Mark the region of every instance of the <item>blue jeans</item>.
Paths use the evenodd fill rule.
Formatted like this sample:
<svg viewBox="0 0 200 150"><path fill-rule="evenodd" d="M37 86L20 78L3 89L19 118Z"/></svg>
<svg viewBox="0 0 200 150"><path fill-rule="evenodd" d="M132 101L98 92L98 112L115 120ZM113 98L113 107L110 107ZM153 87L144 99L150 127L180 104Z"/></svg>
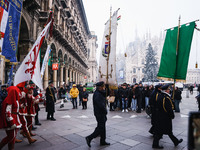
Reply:
<svg viewBox="0 0 200 150"><path fill-rule="evenodd" d="M149 103L149 97L145 97L145 106L146 108Z"/></svg>
<svg viewBox="0 0 200 150"><path fill-rule="evenodd" d="M137 99L132 98L132 110L136 110L137 108Z"/></svg>
<svg viewBox="0 0 200 150"><path fill-rule="evenodd" d="M73 108L77 108L77 98L72 98L72 100Z"/></svg>
<svg viewBox="0 0 200 150"><path fill-rule="evenodd" d="M125 100L125 98L122 98L122 109L127 109L128 100Z"/></svg>
<svg viewBox="0 0 200 150"><path fill-rule="evenodd" d="M179 104L181 100L176 100L175 98L174 102L175 108L175 112L180 112Z"/></svg>

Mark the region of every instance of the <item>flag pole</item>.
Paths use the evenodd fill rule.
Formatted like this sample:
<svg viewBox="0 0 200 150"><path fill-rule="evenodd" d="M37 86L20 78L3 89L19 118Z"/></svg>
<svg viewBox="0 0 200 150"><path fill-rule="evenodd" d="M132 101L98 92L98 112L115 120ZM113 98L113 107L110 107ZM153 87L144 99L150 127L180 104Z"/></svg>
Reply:
<svg viewBox="0 0 200 150"><path fill-rule="evenodd" d="M180 27L180 25L181 15L180 17L179 15L178 28L177 39L176 52L176 59L178 55L179 41ZM174 101L175 89L175 84L176 80L174 77L174 83L173 90L173 94L172 98ZM177 67L177 62L176 64L176 69ZM175 72L175 77L176 75L176 70Z"/></svg>

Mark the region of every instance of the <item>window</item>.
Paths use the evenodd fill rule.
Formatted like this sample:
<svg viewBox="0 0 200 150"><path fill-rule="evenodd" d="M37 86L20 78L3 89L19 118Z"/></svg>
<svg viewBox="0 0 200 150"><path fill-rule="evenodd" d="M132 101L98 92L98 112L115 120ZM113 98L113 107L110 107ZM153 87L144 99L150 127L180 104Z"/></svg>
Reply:
<svg viewBox="0 0 200 150"><path fill-rule="evenodd" d="M136 68L133 68L133 73L136 73Z"/></svg>

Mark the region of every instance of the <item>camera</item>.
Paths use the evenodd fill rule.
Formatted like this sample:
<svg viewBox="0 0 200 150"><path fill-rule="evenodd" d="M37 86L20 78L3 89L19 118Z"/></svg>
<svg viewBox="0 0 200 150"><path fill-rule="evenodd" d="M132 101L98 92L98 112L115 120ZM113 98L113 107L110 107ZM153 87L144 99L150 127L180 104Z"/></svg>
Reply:
<svg viewBox="0 0 200 150"><path fill-rule="evenodd" d="M200 148L200 112L198 111L196 112L190 112L189 115L189 119L188 134L188 150L199 150Z"/></svg>

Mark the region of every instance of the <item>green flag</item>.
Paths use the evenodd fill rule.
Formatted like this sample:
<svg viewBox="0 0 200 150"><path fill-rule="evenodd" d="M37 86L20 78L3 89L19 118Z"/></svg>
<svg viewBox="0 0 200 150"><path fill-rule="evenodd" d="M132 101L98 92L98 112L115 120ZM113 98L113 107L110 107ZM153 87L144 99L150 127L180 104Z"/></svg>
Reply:
<svg viewBox="0 0 200 150"><path fill-rule="evenodd" d="M165 42L164 44L162 53L160 66L158 74L158 78L162 79L175 80L173 79L180 80L184 80L186 79L187 69L189 57L190 50L193 34L193 33L195 26L195 22L191 22L190 24L186 24L182 25L181 26L179 30L179 34L178 49L176 54L177 41L178 27L176 27L172 29L168 29L166 35Z"/></svg>

